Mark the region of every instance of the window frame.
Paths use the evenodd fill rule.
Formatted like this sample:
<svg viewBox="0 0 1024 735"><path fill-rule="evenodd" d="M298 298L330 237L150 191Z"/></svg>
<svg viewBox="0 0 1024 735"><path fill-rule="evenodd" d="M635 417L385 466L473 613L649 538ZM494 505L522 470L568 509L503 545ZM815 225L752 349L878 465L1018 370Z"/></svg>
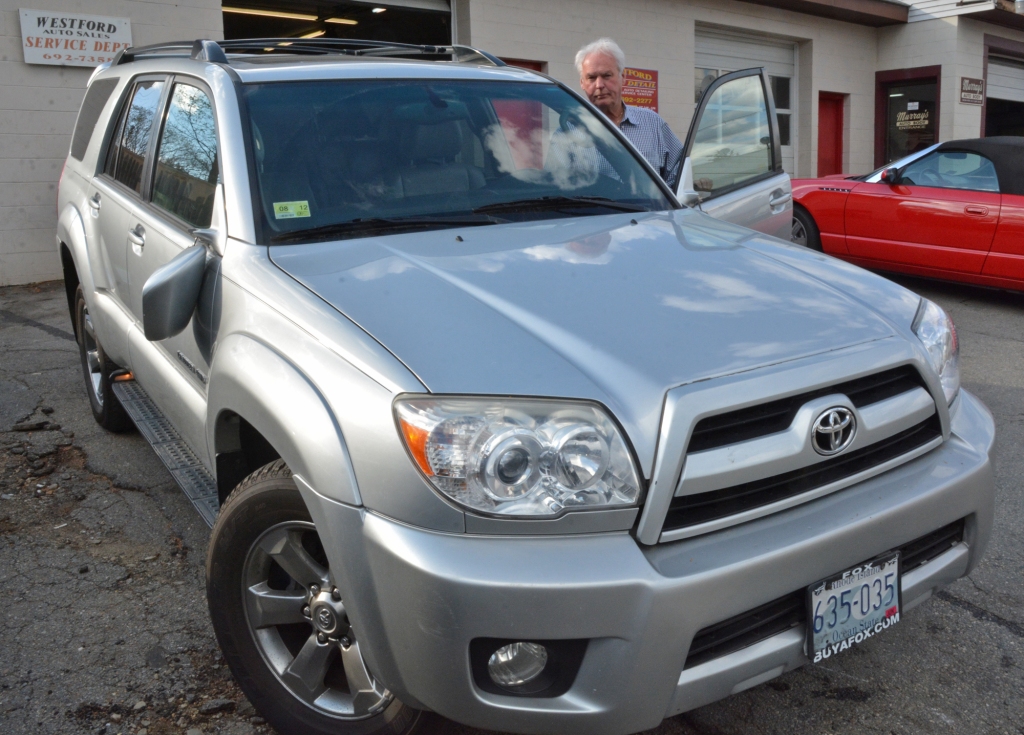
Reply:
<svg viewBox="0 0 1024 735"><path fill-rule="evenodd" d="M166 106L168 88L167 82L172 75L157 73L147 73L131 77L125 86L113 132L108 136L103 155L98 160L103 162L96 176L102 176L107 182L127 195L144 202L148 195L149 177L148 172L152 165L156 137L152 134ZM117 163L121 150L121 139L128 109L134 97L138 84L147 81L163 81L165 86L161 93L151 127L140 180L141 190L137 191L116 179L114 175L117 169ZM106 171L112 145L117 145L117 151L113 161L112 172Z"/></svg>
<svg viewBox="0 0 1024 735"><path fill-rule="evenodd" d="M171 103L173 89L180 83L195 87L204 93L210 102L213 115L217 149L218 171L217 185L223 185L223 152L224 148L219 124L216 99L209 86L202 78L188 74L175 73L167 75L167 86L161 101L157 123L157 133L151 141L151 149L144 172L145 182L145 196L141 198L142 210L138 213L161 219L167 224L187 234L199 226L187 222L176 214L156 204L152 200L156 169L156 157L158 153Z"/></svg>

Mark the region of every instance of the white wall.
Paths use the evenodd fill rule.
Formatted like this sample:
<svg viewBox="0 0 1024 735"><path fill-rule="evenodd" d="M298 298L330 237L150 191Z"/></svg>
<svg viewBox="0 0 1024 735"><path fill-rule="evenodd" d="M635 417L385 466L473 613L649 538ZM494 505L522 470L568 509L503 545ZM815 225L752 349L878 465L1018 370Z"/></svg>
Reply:
<svg viewBox="0 0 1024 735"><path fill-rule="evenodd" d="M136 46L164 41L223 37L220 0L0 0L0 286L62 278L55 240L56 225L55 208L57 183L70 145L70 138L91 69L25 64L22 49L19 7L131 18L133 41Z"/></svg>
<svg viewBox="0 0 1024 735"><path fill-rule="evenodd" d="M988 34L1024 43L1024 33L994 24L973 20L963 14L879 30L878 69L882 70L942 65L939 140L943 141L981 136L982 106L959 103L960 77L983 78L984 36Z"/></svg>

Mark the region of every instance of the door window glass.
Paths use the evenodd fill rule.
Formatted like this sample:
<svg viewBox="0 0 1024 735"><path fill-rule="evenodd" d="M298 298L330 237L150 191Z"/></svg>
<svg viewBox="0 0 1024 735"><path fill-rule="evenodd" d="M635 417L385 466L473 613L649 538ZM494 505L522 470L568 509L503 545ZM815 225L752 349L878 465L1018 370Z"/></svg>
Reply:
<svg viewBox="0 0 1024 735"><path fill-rule="evenodd" d="M714 91L702 113L690 153L695 186L700 191L718 192L764 174L772 170L771 135L764 91L759 76L747 76L728 82Z"/></svg>
<svg viewBox="0 0 1024 735"><path fill-rule="evenodd" d="M126 113L119 139L119 146L114 167L114 178L131 189L141 193L142 175L154 120L161 96L164 83L158 80L139 82L134 89L130 104Z"/></svg>
<svg viewBox="0 0 1024 735"><path fill-rule="evenodd" d="M924 157L910 164L900 174L900 184L979 191L999 192L998 180L993 164L986 158L974 153L954 151L941 151Z"/></svg>
<svg viewBox="0 0 1024 735"><path fill-rule="evenodd" d="M893 161L914 152L922 150L936 142L936 81L930 81L894 84L887 87L886 161Z"/></svg>
<svg viewBox="0 0 1024 735"><path fill-rule="evenodd" d="M218 174L217 140L213 110L208 96L198 88L184 84L175 84L160 141L153 191L153 203L174 214L193 226L206 227L210 223Z"/></svg>
<svg viewBox="0 0 1024 735"><path fill-rule="evenodd" d="M94 82L88 89L79 114L72 140L71 151L71 156L79 161L83 160L97 123L103 109L117 85L118 81L115 77Z"/></svg>

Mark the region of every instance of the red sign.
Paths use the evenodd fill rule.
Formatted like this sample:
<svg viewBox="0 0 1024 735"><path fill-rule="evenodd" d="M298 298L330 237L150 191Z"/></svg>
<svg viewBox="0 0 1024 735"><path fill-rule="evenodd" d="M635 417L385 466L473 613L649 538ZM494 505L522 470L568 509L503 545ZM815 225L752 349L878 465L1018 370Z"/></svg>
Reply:
<svg viewBox="0 0 1024 735"><path fill-rule="evenodd" d="M625 68L623 74L622 100L626 104L650 109L654 111L658 111L658 71L641 69Z"/></svg>

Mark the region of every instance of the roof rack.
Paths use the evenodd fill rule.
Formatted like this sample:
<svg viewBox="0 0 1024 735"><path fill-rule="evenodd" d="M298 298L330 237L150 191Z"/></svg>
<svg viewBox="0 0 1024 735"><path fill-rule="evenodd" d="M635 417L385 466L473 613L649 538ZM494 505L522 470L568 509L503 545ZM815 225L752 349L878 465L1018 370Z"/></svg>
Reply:
<svg viewBox="0 0 1024 735"><path fill-rule="evenodd" d="M505 62L485 51L464 45L418 45L384 41L324 38L260 38L217 41L201 39L190 42L173 42L120 50L112 62L112 66L131 62L140 57L187 56L194 59L220 63L230 63L227 54L267 54L334 55L380 57L448 56L453 62L473 63L488 63L495 66L506 66Z"/></svg>

